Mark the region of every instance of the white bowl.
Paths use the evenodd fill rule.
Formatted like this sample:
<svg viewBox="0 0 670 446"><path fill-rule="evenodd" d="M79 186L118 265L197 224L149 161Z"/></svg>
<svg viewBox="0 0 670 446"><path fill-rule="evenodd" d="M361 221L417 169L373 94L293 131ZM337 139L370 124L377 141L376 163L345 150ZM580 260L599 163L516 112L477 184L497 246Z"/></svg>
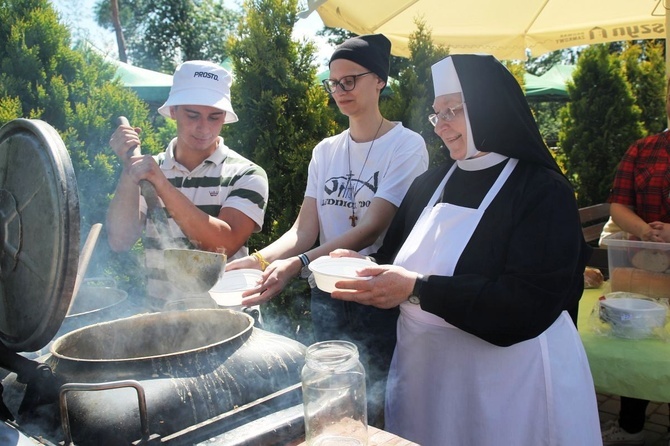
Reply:
<svg viewBox="0 0 670 446"><path fill-rule="evenodd" d="M600 300L600 317L611 325L613 335L620 337L632 339L638 339L651 336L655 328L664 327L667 313L667 306L648 299L642 295L624 292L614 292L606 295L604 300Z"/></svg>
<svg viewBox="0 0 670 446"><path fill-rule="evenodd" d="M318 288L325 292L331 293L336 290L335 283L340 280L353 279L369 279L372 277L362 277L357 275L355 271L372 266L377 266L374 262L364 259L348 257L335 258L327 256L323 256L310 263L309 268L313 273L316 284Z"/></svg>
<svg viewBox="0 0 670 446"><path fill-rule="evenodd" d="M209 292L212 298L221 306L241 306L242 299L242 293L247 290L255 287L262 274L260 270L252 269L241 269L224 272L221 278L212 288Z"/></svg>

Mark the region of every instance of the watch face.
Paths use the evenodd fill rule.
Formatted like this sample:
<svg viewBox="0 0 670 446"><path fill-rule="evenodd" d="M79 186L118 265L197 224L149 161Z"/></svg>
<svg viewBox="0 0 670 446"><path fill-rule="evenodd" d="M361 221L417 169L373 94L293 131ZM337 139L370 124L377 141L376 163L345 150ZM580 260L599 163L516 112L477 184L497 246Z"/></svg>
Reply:
<svg viewBox="0 0 670 446"><path fill-rule="evenodd" d="M418 296L412 295L408 297L408 299L410 303L418 305L420 303L420 299Z"/></svg>

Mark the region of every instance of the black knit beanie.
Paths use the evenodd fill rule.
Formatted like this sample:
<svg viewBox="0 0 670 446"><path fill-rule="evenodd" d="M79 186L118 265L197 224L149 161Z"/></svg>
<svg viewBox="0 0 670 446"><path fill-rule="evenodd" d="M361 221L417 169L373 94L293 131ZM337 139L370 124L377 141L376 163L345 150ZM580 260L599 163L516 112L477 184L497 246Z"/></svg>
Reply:
<svg viewBox="0 0 670 446"><path fill-rule="evenodd" d="M390 57L391 43L383 34L372 34L354 37L347 40L337 47L331 57L328 65L337 59L346 59L354 62L364 67L378 75L386 84L390 68Z"/></svg>

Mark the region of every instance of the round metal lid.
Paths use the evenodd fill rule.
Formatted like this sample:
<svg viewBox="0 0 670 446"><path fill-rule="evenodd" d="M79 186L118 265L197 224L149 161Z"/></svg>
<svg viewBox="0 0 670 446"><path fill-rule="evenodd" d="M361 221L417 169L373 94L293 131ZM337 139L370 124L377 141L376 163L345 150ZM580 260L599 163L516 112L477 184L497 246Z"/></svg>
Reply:
<svg viewBox="0 0 670 446"><path fill-rule="evenodd" d="M69 155L62 140L54 128L45 122L37 120L17 119L0 128L0 341L13 351L36 351L48 344L61 326L70 304L76 276L79 254L79 203L76 180Z"/></svg>

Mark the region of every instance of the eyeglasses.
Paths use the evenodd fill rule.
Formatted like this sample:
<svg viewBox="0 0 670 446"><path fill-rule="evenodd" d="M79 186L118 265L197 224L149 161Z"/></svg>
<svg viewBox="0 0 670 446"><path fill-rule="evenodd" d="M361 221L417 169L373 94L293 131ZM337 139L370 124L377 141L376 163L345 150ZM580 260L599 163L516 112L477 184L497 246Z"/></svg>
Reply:
<svg viewBox="0 0 670 446"><path fill-rule="evenodd" d="M373 73L372 71L361 73L361 74L345 76L338 80L330 79L326 79L322 81L322 83L326 91L331 94L335 93L338 84L342 91L350 91L354 89L356 85L356 78L364 76Z"/></svg>
<svg viewBox="0 0 670 446"><path fill-rule="evenodd" d="M447 107L445 111L435 114L429 114L428 119L433 126L436 126L439 120L442 120L446 122L452 122L456 117L456 112L462 110L464 103L462 103L452 108Z"/></svg>

